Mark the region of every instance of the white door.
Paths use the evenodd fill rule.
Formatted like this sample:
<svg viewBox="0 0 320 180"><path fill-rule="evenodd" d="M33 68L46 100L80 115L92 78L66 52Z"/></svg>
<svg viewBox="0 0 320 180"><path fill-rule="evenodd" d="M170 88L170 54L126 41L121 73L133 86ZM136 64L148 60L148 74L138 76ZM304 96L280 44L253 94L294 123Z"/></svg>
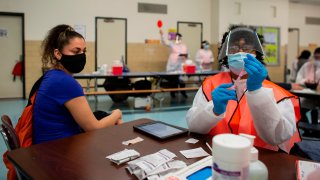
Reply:
<svg viewBox="0 0 320 180"><path fill-rule="evenodd" d="M22 98L24 93L23 92L23 79L16 77L14 81L13 79L12 71L17 62L22 61L24 56L23 53L23 16L18 15L2 14L0 12L0 58L0 98Z"/></svg>
<svg viewBox="0 0 320 180"><path fill-rule="evenodd" d="M123 59L124 63L126 63L126 19L116 18L103 18L97 17L96 20L96 68L100 67L103 64L107 64L110 68L114 60L119 60Z"/></svg>
<svg viewBox="0 0 320 180"><path fill-rule="evenodd" d="M196 52L200 49L202 40L202 23L184 22L178 22L178 26L177 28L179 33L182 34L182 41L186 44L188 48L189 58L193 60L194 62L195 58Z"/></svg>
<svg viewBox="0 0 320 180"><path fill-rule="evenodd" d="M286 65L287 69L286 70L286 82L290 82L290 79L292 71L292 62L296 59L299 54L299 29L289 29L288 38L287 58Z"/></svg>

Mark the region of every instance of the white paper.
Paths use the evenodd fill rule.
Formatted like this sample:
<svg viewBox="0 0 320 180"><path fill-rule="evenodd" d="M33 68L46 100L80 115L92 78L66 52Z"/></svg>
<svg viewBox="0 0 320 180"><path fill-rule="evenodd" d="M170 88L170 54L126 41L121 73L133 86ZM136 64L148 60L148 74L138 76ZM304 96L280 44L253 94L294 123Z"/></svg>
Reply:
<svg viewBox="0 0 320 180"><path fill-rule="evenodd" d="M186 167L186 165L183 161L173 160L176 156L175 154L165 149L164 149L155 153L141 157L135 160L128 162L128 167L126 167L128 171L132 174L133 174L139 179L158 179L166 174L177 170Z"/></svg>
<svg viewBox="0 0 320 180"><path fill-rule="evenodd" d="M199 140L192 138L189 139L185 141L187 143L194 144L198 142Z"/></svg>
<svg viewBox="0 0 320 180"><path fill-rule="evenodd" d="M297 179L302 180L314 180L318 179L316 177L320 178L319 177L320 172L320 163L311 162L299 160L297 166L298 166L297 171L298 171L298 175Z"/></svg>
<svg viewBox="0 0 320 180"><path fill-rule="evenodd" d="M140 155L140 153L132 149L125 149L125 150L112 154L106 157L108 159L117 164L118 164L118 165L131 160L138 158Z"/></svg>
<svg viewBox="0 0 320 180"><path fill-rule="evenodd" d="M135 137L137 138L125 141L122 142L123 145L129 145L137 143L142 141L145 140L140 137Z"/></svg>
<svg viewBox="0 0 320 180"><path fill-rule="evenodd" d="M187 158L196 158L210 155L200 147L198 148L193 149L185 150L180 151L181 154Z"/></svg>

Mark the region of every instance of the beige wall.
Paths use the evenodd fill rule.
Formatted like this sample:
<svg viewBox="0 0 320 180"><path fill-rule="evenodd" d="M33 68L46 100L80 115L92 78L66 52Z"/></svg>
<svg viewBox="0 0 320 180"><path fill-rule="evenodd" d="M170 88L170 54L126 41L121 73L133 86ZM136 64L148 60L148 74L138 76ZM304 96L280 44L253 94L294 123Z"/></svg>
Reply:
<svg viewBox="0 0 320 180"><path fill-rule="evenodd" d="M165 71L166 67L166 63L169 55L170 49L167 47L163 45L159 44L151 44L133 43L129 43L128 46L128 66L132 72L150 72Z"/></svg>
<svg viewBox="0 0 320 180"><path fill-rule="evenodd" d="M165 71L166 65L170 50L167 46L160 44L129 43L128 44L128 66L132 72L158 72ZM26 41L26 97L28 97L30 91L34 83L41 75L41 65L42 67L41 58L41 51L40 47L41 45L41 41ZM85 68L81 73L92 73L95 67L94 42L87 42L87 63ZM216 59L217 55L217 45L213 43L212 50ZM218 62L219 61L215 60L213 67L214 69L218 69ZM78 80L82 85L86 85L86 80Z"/></svg>

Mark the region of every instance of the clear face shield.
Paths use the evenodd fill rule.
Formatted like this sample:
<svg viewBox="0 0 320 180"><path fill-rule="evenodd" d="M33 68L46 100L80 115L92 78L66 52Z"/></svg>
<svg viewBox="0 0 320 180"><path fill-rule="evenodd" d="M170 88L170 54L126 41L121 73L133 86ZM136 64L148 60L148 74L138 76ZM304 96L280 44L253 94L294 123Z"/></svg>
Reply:
<svg viewBox="0 0 320 180"><path fill-rule="evenodd" d="M236 54L240 52L247 53L255 54L257 52L261 53L263 56L264 54L263 48L259 40L257 33L251 29L243 27L241 27L230 31L228 35L226 40L222 46L222 50L221 48L218 58L220 60L221 60L231 55Z"/></svg>

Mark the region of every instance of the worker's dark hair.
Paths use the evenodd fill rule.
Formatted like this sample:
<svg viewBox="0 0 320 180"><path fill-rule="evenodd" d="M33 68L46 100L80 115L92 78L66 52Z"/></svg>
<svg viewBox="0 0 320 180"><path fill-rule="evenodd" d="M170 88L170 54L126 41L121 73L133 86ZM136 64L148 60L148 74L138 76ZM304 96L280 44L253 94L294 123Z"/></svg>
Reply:
<svg viewBox="0 0 320 180"><path fill-rule="evenodd" d="M311 52L308 50L303 50L298 58L299 59L309 59L311 55Z"/></svg>
<svg viewBox="0 0 320 180"><path fill-rule="evenodd" d="M205 44L209 44L209 42L205 40L201 42L201 49L203 49Z"/></svg>
<svg viewBox="0 0 320 180"><path fill-rule="evenodd" d="M319 54L320 52L320 47L319 47L314 50L314 54Z"/></svg>

